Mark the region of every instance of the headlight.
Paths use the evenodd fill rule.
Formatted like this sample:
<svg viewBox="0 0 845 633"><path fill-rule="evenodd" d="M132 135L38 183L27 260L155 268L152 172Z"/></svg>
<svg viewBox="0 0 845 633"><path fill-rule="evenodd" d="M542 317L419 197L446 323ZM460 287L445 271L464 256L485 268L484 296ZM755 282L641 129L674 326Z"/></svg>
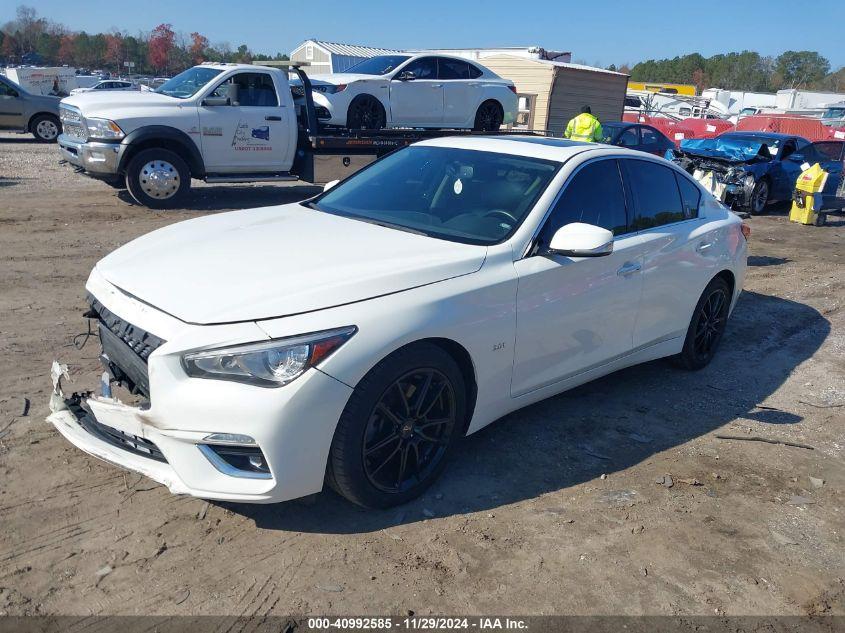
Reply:
<svg viewBox="0 0 845 633"><path fill-rule="evenodd" d="M330 84L322 85L312 86L313 91L329 94L332 94L343 91L347 88L347 84L329 85Z"/></svg>
<svg viewBox="0 0 845 633"><path fill-rule="evenodd" d="M750 188L754 186L755 184L755 179L754 175L749 173L750 174L745 175L744 181L745 185L746 186Z"/></svg>
<svg viewBox="0 0 845 633"><path fill-rule="evenodd" d="M234 381L264 387L278 387L289 383L303 374L307 369L316 365L329 356L358 331L354 325L342 328L282 339L195 352L185 353L182 357L182 364L185 371L191 377Z"/></svg>
<svg viewBox="0 0 845 633"><path fill-rule="evenodd" d="M122 139L125 135L122 129L112 120L96 118L86 118L86 123L89 133L89 137L93 138L112 139Z"/></svg>

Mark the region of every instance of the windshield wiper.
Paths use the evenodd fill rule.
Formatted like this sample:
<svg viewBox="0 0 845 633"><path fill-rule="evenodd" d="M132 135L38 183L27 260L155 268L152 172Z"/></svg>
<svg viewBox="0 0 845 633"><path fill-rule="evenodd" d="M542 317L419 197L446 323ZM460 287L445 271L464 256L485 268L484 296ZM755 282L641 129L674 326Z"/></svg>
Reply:
<svg viewBox="0 0 845 633"><path fill-rule="evenodd" d="M377 220L358 216L342 216L362 221L368 223L409 233L430 237L431 235L424 231L410 228L404 225L396 224L381 220Z"/></svg>

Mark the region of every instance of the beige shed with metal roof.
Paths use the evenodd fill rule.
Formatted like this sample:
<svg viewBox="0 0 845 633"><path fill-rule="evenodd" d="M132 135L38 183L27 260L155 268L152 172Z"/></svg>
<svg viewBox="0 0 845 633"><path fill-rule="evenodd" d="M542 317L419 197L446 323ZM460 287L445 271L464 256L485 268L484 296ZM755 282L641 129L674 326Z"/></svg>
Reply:
<svg viewBox="0 0 845 633"><path fill-rule="evenodd" d="M519 97L519 116L512 129L526 129L547 131L555 136L562 136L568 121L579 113L582 106L589 105L600 121L617 121L622 119L628 79L628 75L585 65L507 55L486 56L480 63L502 77L514 81Z"/></svg>

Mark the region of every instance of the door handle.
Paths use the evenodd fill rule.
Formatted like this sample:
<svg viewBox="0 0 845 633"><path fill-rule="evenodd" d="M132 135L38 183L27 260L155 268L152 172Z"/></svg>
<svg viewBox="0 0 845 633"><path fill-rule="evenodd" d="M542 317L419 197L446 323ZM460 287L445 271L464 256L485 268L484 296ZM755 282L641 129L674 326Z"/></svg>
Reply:
<svg viewBox="0 0 845 633"><path fill-rule="evenodd" d="M617 275L622 276L627 276L640 271L642 267L640 263L636 262L625 262L617 271Z"/></svg>
<svg viewBox="0 0 845 633"><path fill-rule="evenodd" d="M711 242L701 242L703 243L699 243L695 250L699 253L701 253L712 247L713 243Z"/></svg>
<svg viewBox="0 0 845 633"><path fill-rule="evenodd" d="M280 121L282 120L281 116L271 115L267 115L269 116L265 116L265 120L268 121Z"/></svg>
<svg viewBox="0 0 845 633"><path fill-rule="evenodd" d="M431 87L434 88L442 88L443 86L443 84L431 84Z"/></svg>

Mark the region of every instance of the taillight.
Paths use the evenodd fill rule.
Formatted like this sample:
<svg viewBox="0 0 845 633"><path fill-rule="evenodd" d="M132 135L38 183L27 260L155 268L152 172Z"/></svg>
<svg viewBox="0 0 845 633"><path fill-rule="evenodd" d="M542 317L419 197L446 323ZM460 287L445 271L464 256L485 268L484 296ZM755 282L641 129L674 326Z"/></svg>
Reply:
<svg viewBox="0 0 845 633"><path fill-rule="evenodd" d="M512 85L508 85L508 88L515 94L517 94L517 90L515 86L515 85L510 84Z"/></svg>
<svg viewBox="0 0 845 633"><path fill-rule="evenodd" d="M751 227L743 221L741 224L741 230L742 234L746 240L746 241L750 238L751 232Z"/></svg>

